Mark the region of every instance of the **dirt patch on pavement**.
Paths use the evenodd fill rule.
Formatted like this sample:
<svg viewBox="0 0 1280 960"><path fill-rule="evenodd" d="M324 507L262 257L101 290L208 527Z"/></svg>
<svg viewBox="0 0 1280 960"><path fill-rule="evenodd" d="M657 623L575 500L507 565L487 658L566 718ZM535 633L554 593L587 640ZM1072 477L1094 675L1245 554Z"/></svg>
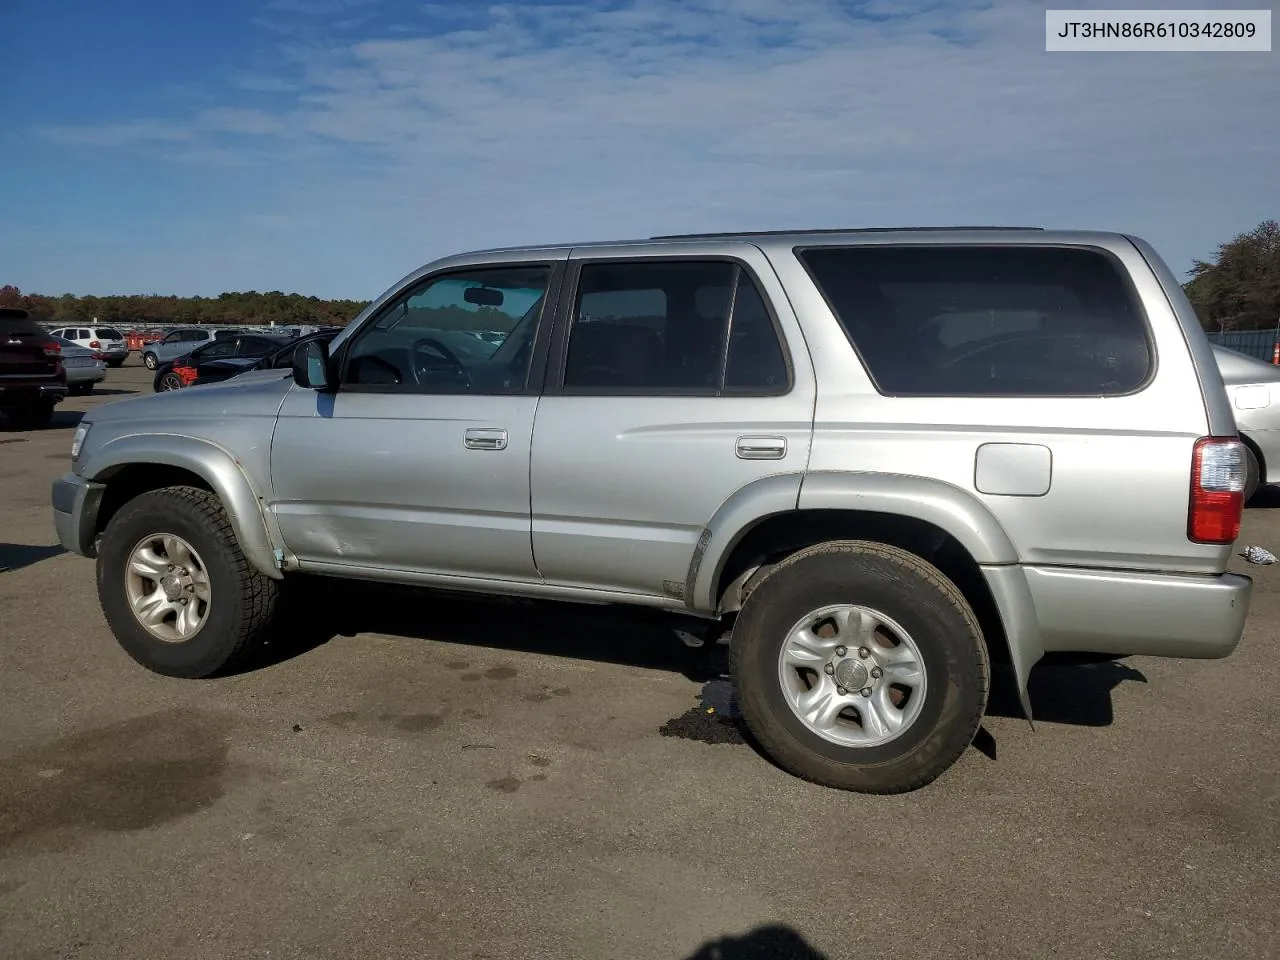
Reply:
<svg viewBox="0 0 1280 960"><path fill-rule="evenodd" d="M223 795L227 764L229 719L185 709L163 711L79 733L0 761L0 854L48 852L70 848L83 838L96 833L142 830L191 814L212 804Z"/></svg>

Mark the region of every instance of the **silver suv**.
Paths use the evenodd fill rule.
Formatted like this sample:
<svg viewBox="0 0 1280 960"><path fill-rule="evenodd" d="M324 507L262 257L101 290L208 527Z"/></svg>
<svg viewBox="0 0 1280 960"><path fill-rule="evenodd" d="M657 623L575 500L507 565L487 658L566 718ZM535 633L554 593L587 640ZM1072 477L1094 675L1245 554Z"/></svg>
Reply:
<svg viewBox="0 0 1280 960"><path fill-rule="evenodd" d="M91 410L74 436L71 473L54 483L52 508L63 545L96 561L100 602L119 644L145 667L168 676L205 677L230 669L273 633L278 602L301 572L532 597L661 608L730 635L732 673L748 729L784 769L826 785L866 792L910 791L941 775L972 741L985 710L993 660L1010 663L1028 715L1027 674L1047 650L1220 659L1240 640L1253 583L1225 571L1241 519L1246 458L1213 354L1174 276L1146 242L1119 234L966 228L680 236L621 243L494 250L441 259L406 277L371 304L329 346L316 340L295 352L293 371L255 371L218 385L130 400Z"/></svg>

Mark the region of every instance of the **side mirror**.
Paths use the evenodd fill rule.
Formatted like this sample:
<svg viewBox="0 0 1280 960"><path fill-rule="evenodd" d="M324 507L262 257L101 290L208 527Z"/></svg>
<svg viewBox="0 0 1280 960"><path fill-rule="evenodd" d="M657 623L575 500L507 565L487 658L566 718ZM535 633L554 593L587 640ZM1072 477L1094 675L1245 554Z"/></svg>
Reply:
<svg viewBox="0 0 1280 960"><path fill-rule="evenodd" d="M327 344L321 341L309 341L296 348L293 355L293 381L301 387L318 390L324 390L330 387L329 368L329 358Z"/></svg>

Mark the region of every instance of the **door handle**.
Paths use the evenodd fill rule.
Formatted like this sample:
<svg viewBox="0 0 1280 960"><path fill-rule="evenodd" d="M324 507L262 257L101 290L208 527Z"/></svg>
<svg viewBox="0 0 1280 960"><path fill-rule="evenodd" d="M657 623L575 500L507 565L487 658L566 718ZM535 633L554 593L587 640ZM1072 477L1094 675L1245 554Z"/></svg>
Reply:
<svg viewBox="0 0 1280 960"><path fill-rule="evenodd" d="M736 452L737 458L750 460L781 459L785 457L787 449L787 442L785 437L768 436L746 436L737 438Z"/></svg>
<svg viewBox="0 0 1280 960"><path fill-rule="evenodd" d="M507 430L498 428L470 428L465 431L464 438L464 446L469 449L499 451L505 449L508 443Z"/></svg>

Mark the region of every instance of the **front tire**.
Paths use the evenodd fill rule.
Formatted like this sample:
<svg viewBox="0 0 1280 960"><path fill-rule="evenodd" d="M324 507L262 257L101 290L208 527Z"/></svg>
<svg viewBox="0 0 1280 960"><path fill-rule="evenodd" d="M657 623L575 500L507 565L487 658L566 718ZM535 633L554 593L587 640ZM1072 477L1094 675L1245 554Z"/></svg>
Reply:
<svg viewBox="0 0 1280 960"><path fill-rule="evenodd" d="M974 613L961 593L939 570L913 554L884 544L843 540L810 547L779 563L749 595L732 630L732 668L746 726L770 757L788 772L819 784L864 793L900 793L924 787L956 762L976 734L986 706L990 670L985 642Z"/></svg>
<svg viewBox="0 0 1280 960"><path fill-rule="evenodd" d="M205 678L233 670L260 646L273 622L280 584L251 567L238 547L228 517L214 493L180 485L143 494L125 504L109 521L99 544L97 566L99 600L108 623L121 647L138 663L156 673L172 677Z"/></svg>
<svg viewBox="0 0 1280 960"><path fill-rule="evenodd" d="M148 352L144 354L143 361L146 368L153 371L155 370L158 364L157 358L155 354Z"/></svg>

